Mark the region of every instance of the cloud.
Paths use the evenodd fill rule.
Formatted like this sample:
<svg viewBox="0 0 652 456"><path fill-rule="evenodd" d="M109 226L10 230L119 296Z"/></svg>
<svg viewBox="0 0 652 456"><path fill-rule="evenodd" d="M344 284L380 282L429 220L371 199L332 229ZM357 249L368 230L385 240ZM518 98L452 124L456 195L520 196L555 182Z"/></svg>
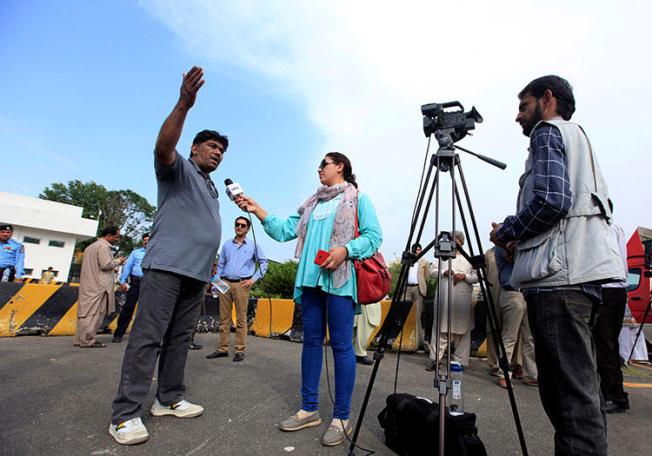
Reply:
<svg viewBox="0 0 652 456"><path fill-rule="evenodd" d="M169 27L189 52L213 63L260 74L278 88L306 105L306 113L325 138L322 149L315 152L315 162L325 150L339 150L350 156L362 188L372 196L385 232L384 250L390 258L404 249L426 144L421 128L420 104L460 100L468 110L474 104L485 118L472 137L459 144L508 163L505 173L463 154L464 169L484 240L491 222L513 212L518 180L528 145L514 121L518 91L534 77L555 72L568 78L576 89L578 104L577 120L587 128L608 179L621 222L629 232L637 225L652 225L651 217L640 214L628 194L643 191L646 170L640 165L651 138L645 119L647 112L640 102L650 78L650 65L645 57L646 21L652 7L643 2L631 2L630 9L607 2L582 2L572 6L560 1L542 3L511 0L503 2L409 2L399 6L396 2L368 1L291 2L277 0L232 2L149 0L141 4ZM450 208L441 204L442 224L450 223ZM314 175L297 186L312 189ZM430 221L427 228L434 237L434 223Z"/></svg>

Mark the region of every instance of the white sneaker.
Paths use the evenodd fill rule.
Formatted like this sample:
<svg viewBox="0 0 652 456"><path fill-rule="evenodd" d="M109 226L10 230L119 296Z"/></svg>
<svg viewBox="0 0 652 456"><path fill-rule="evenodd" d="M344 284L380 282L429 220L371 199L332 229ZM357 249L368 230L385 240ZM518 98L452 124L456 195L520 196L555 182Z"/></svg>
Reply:
<svg viewBox="0 0 652 456"><path fill-rule="evenodd" d="M126 445L135 445L146 441L149 437L148 431L141 421L141 418L135 418L123 422L117 425L110 425L109 429L109 433L119 444Z"/></svg>
<svg viewBox="0 0 652 456"><path fill-rule="evenodd" d="M156 398L149 412L155 416L162 416L169 415L181 418L189 418L198 416L202 414L204 410L202 406L191 403L185 400L182 400L168 406L162 405Z"/></svg>

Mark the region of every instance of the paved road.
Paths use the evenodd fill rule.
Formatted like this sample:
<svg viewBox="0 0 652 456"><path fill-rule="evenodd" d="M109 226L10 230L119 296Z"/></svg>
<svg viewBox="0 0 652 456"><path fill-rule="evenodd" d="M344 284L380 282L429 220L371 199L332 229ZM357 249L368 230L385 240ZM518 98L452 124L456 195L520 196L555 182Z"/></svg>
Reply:
<svg viewBox="0 0 652 456"><path fill-rule="evenodd" d="M184 420L167 417L143 417L151 437L147 443L134 447L120 447L108 434L111 399L115 393L124 344L110 344L110 336L99 336L109 346L104 349L80 350L72 346L72 338L21 337L0 339L0 383L3 397L0 418L0 454L5 455L152 455L346 455L348 447L324 448L318 442L324 426L293 433L282 433L275 424L299 408L299 369L300 345L287 341L250 337L246 361L234 364L229 357L208 361L204 357L216 342L216 335L202 334L196 338L207 347L190 353L187 370L187 398L205 405L206 413L199 418ZM495 379L486 375L483 360L474 359L465 374L466 408L478 414L479 433L490 455L516 455L520 452L506 392L495 385ZM629 389L632 410L624 414L609 416L610 456L628 456L650 454L652 446L652 389ZM536 389L516 382L515 392L531 456L553 454L552 431L541 406ZM394 454L384 446L384 438L376 417L383 407L386 396L392 392L397 356L389 353L382 363L358 443L382 456ZM423 369L428 363L424 355L401 355L398 391L434 398L433 375ZM352 412L357 415L371 371L371 367L359 366ZM324 376L322 383L320 412L323 418L330 417L332 408ZM652 369L639 368L636 375L652 375ZM651 383L650 379L628 378L627 381Z"/></svg>

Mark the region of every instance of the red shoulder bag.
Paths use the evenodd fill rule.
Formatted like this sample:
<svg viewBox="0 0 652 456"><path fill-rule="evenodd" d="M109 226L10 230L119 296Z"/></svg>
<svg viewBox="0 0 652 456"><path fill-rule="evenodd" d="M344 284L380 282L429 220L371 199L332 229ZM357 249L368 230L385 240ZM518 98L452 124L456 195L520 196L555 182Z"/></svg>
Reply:
<svg viewBox="0 0 652 456"><path fill-rule="evenodd" d="M374 303L381 301L389 292L391 287L391 275L382 254L377 250L371 257L364 259L359 259L353 260L357 279L357 302L362 305ZM355 233L354 238L359 237L358 216L358 207L356 207L355 218Z"/></svg>

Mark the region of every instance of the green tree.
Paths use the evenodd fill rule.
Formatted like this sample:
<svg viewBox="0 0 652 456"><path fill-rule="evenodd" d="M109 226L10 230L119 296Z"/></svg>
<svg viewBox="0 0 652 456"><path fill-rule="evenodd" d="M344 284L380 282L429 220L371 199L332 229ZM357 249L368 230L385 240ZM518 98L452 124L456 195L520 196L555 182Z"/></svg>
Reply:
<svg viewBox="0 0 652 456"><path fill-rule="evenodd" d="M155 211L155 207L149 204L147 200L137 193L130 190L119 190L108 192L104 207L100 221L104 226L115 225L121 227L122 237L120 243L120 248L122 252L127 253L133 249L136 245L140 245L142 234L150 230Z"/></svg>
<svg viewBox="0 0 652 456"><path fill-rule="evenodd" d="M43 199L74 205L83 208L82 217L98 220L98 234L106 226L115 225L120 227L122 235L119 245L120 251L124 254L129 253L135 246L140 244L142 234L150 229L155 211L155 207L148 203L144 197L130 190L107 190L103 185L92 182L83 182L79 180L73 180L66 184L60 183L55 183L43 190L39 197ZM77 247L84 248L94 241L92 239L78 243Z"/></svg>
<svg viewBox="0 0 652 456"><path fill-rule="evenodd" d="M42 199L79 206L83 208L82 217L97 220L104 203L107 197L108 191L104 186L91 181L86 183L79 180L73 180L66 184L60 183L53 183L50 187L46 187L38 197Z"/></svg>
<svg viewBox="0 0 652 456"><path fill-rule="evenodd" d="M289 260L282 263L270 262L268 270L263 279L257 282L252 290L251 295L255 297L264 297L292 299L294 294L294 285L298 264L295 260Z"/></svg>
<svg viewBox="0 0 652 456"><path fill-rule="evenodd" d="M399 274L402 266L400 260L392 260L388 265L389 270L391 275L391 286L389 296L392 297L394 296Z"/></svg>

